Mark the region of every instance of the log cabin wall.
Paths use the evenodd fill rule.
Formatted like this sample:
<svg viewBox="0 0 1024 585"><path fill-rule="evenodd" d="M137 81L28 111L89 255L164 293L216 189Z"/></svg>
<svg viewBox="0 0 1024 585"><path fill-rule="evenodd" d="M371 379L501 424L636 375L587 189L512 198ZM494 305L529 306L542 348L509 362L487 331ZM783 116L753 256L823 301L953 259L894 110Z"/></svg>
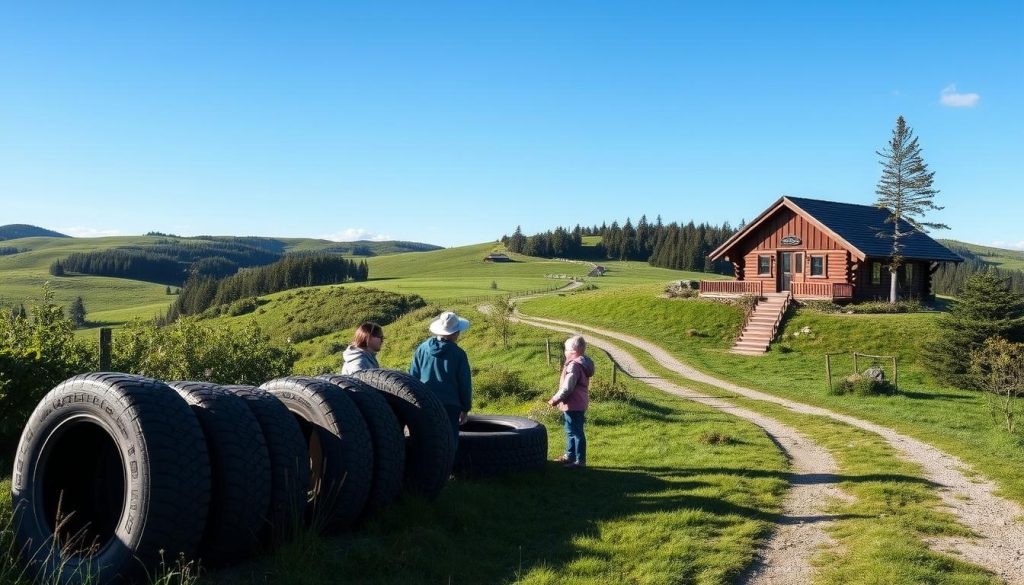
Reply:
<svg viewBox="0 0 1024 585"><path fill-rule="evenodd" d="M864 261L858 263L857 270L859 278L855 292L855 299L860 301L889 300L891 278L887 263L888 259L869 257ZM897 282L899 298L905 298L928 299L930 292L930 276L928 272L930 266L929 262L908 260L897 272ZM879 282L874 282L872 277L875 263L879 265ZM907 266L910 266L910 281L907 281Z"/></svg>

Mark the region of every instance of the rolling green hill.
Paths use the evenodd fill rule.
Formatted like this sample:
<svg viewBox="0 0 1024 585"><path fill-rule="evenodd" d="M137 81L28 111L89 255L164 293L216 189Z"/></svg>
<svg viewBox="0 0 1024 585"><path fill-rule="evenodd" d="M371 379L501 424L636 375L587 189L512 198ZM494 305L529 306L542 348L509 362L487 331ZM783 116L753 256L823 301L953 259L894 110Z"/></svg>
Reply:
<svg viewBox="0 0 1024 585"><path fill-rule="evenodd" d="M0 226L0 240L6 240L33 237L53 237L66 238L71 237L64 234L35 226L24 224L9 224Z"/></svg>
<svg viewBox="0 0 1024 585"><path fill-rule="evenodd" d="M985 246L954 240L937 240L955 252L960 253L960 249L964 249L986 263L1002 269L1024 270L1024 251L1012 250Z"/></svg>

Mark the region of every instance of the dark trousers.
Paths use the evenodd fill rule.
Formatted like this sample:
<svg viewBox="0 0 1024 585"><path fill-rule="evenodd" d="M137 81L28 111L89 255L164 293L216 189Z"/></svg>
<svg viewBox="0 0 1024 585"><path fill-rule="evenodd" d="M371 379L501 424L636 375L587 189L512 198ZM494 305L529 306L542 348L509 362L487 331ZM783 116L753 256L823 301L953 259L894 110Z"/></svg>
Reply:
<svg viewBox="0 0 1024 585"><path fill-rule="evenodd" d="M563 413L563 419L566 436L566 446L565 455L569 462L573 462L582 465L586 465L586 437L584 431L584 425L585 415L584 411L567 411Z"/></svg>
<svg viewBox="0 0 1024 585"><path fill-rule="evenodd" d="M446 405L444 407L449 419L453 435L453 452L457 451L459 440L459 417L462 411L460 406Z"/></svg>

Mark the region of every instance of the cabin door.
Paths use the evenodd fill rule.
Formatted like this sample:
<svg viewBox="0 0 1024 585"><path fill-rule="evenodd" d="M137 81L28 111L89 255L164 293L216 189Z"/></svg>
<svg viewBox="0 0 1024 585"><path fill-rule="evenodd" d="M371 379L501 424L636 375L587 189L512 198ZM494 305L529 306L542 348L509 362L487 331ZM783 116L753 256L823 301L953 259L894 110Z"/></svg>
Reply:
<svg viewBox="0 0 1024 585"><path fill-rule="evenodd" d="M794 253L790 252L781 252L779 266L780 266L779 275L779 292L790 291L794 269L794 264L793 259Z"/></svg>

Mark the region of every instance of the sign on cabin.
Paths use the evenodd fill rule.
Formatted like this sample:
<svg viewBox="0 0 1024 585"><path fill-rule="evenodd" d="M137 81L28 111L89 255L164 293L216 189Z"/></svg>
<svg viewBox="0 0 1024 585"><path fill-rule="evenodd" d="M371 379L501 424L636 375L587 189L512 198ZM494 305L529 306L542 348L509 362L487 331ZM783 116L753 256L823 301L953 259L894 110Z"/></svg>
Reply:
<svg viewBox="0 0 1024 585"><path fill-rule="evenodd" d="M781 239L781 244L787 246L796 246L801 244L802 240L798 236L794 235L787 235Z"/></svg>

